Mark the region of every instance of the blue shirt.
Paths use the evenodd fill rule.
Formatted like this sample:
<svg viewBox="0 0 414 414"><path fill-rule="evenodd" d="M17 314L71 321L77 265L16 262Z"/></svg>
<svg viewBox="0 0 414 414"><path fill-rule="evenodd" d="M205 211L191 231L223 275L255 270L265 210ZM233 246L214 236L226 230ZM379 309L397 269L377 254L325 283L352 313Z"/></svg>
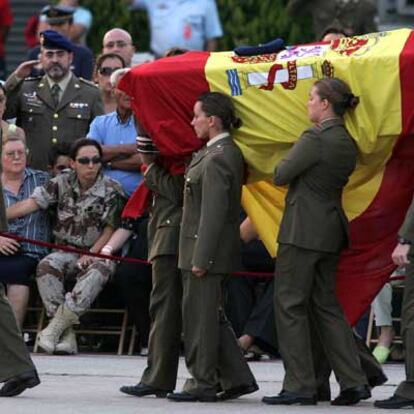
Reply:
<svg viewBox="0 0 414 414"><path fill-rule="evenodd" d="M146 8L148 12L151 30L151 49L157 56L162 56L164 52L172 47L178 47L193 50L204 50L206 41L223 35L215 0L134 0L133 7Z"/></svg>
<svg viewBox="0 0 414 414"><path fill-rule="evenodd" d="M131 116L126 123L122 123L116 111L105 115L97 116L91 124L87 137L95 140L102 145L111 145L134 144L136 143L137 132L133 116ZM118 181L122 186L125 192L129 195L134 191L142 180L142 176L137 165L137 171L130 171L115 169L105 169L104 174Z"/></svg>
<svg viewBox="0 0 414 414"><path fill-rule="evenodd" d="M41 209L36 212L8 221L9 232L26 238L43 241L50 241L50 230L49 217L47 213ZM17 195L8 190L7 188L3 187L3 191L5 206L7 207L25 199L29 198L35 188L44 184L50 179L49 175L45 172L26 168L24 174L24 179ZM27 243L21 243L21 253L39 260L49 252L47 248Z"/></svg>

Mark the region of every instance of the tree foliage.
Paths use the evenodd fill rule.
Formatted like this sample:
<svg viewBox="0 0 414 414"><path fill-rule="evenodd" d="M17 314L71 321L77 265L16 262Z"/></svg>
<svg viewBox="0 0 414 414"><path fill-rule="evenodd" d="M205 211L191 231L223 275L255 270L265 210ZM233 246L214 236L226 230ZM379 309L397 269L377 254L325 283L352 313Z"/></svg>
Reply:
<svg viewBox="0 0 414 414"><path fill-rule="evenodd" d="M293 19L287 15L285 8L287 0L216 0L219 11L224 34L219 43L220 50L230 50L238 45L245 44L256 45L260 43L264 43L279 37L283 38L287 44L303 43L312 40L311 26L308 18ZM90 9L94 17L93 26L87 41L96 54L101 50L102 38L106 31L114 27L121 27L130 32L139 51L149 51L149 29L147 16L145 11L130 11L122 0L82 0L81 5Z"/></svg>

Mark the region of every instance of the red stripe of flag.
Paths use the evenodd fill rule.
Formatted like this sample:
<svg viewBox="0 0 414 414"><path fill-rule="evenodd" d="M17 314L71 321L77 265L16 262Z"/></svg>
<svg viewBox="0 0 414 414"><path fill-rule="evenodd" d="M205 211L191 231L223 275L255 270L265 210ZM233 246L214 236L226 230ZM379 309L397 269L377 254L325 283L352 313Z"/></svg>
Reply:
<svg viewBox="0 0 414 414"><path fill-rule="evenodd" d="M400 56L400 76L401 92L402 132L393 150L392 156L387 163L380 188L375 198L366 211L350 223L350 231L352 248L343 253L339 265L337 283L337 293L346 315L351 325L355 324L367 309L378 292L389 277L395 267L391 259L391 254L397 242L397 234L413 196L414 186L414 104L414 78L413 74L414 62L414 35L411 33Z"/></svg>

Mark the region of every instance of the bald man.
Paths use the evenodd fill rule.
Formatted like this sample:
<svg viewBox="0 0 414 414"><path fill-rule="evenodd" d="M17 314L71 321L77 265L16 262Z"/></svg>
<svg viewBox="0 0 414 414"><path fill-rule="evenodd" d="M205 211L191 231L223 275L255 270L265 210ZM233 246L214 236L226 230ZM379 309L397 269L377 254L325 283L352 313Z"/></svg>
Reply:
<svg viewBox="0 0 414 414"><path fill-rule="evenodd" d="M105 33L103 40L103 44L102 53L114 53L119 55L123 58L125 62L127 67L131 67L132 58L135 52L135 48L132 43L132 38L130 34L125 30L118 28L114 28Z"/></svg>

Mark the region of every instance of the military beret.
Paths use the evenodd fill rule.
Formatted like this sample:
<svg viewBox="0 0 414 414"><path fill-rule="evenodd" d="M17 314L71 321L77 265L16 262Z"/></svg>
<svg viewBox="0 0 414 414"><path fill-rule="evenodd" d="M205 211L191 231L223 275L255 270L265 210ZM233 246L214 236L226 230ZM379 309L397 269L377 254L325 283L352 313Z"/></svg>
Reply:
<svg viewBox="0 0 414 414"><path fill-rule="evenodd" d="M238 56L253 56L257 55L266 54L276 53L284 49L284 42L282 38L278 38L270 42L256 46L240 46L235 48L234 51Z"/></svg>
<svg viewBox="0 0 414 414"><path fill-rule="evenodd" d="M52 25L55 24L59 24L67 22L72 20L75 9L71 7L58 5L47 5L41 10L41 15L45 16L46 22Z"/></svg>
<svg viewBox="0 0 414 414"><path fill-rule="evenodd" d="M59 33L53 30L46 30L40 33L40 42L42 47L46 49L61 49L65 50L69 52L74 52L75 48L71 41L66 37Z"/></svg>

